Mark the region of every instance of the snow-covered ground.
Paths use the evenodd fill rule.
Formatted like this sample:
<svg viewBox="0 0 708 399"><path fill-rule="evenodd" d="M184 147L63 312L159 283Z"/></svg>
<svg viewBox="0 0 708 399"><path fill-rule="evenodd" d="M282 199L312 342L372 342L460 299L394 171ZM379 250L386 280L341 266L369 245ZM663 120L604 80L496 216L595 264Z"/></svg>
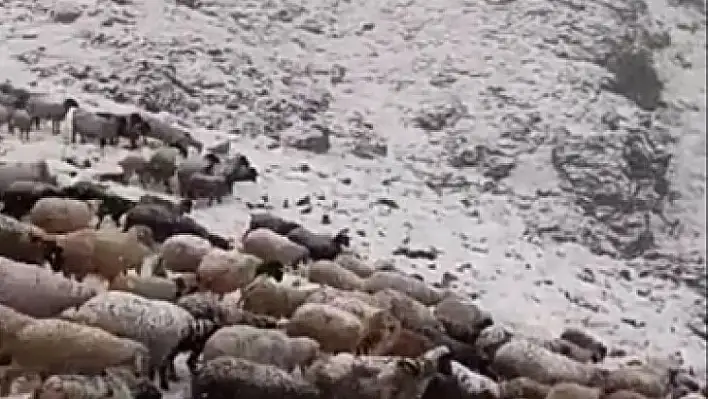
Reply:
<svg viewBox="0 0 708 399"><path fill-rule="evenodd" d="M228 139L260 169L262 178L257 184L238 183L233 200L194 212L199 220L220 233L238 236L248 220L249 208L263 206L327 232L350 227L358 250L373 260L386 259L433 282L452 281L452 286L472 294L500 321L534 334L555 335L566 325L580 325L595 331L611 346L631 354L665 356L676 353L704 376L706 367L705 220L706 47L705 4L669 4L664 0L526 0L522 1L406 0L202 1L192 7L158 0L0 0L0 78L106 109L146 108L171 114L193 128L194 135L208 144ZM674 155L668 174L675 200L666 205L666 215L682 224L672 233L657 216L650 219L655 247L634 258L626 250L648 226L635 222L643 213L621 208L618 225L590 216L580 200L598 190L628 191L628 181L622 173L621 141L632 129L653 139ZM2 133L0 151L3 160L51 159L59 172L68 168L58 160L63 156L92 159L93 168L81 171L80 178L112 169L127 150L110 148L103 157L93 145L69 145L66 138L40 131L25 145ZM637 57L626 56L639 48L649 49L664 89L659 90ZM303 137L321 138L328 131L329 149L317 152L297 149ZM428 250L431 260L393 255L398 247ZM115 187L134 197L141 193L136 187ZM473 156L476 145L487 151L483 160ZM641 120L649 114L655 123L647 128ZM324 214L331 218L331 225L320 224ZM592 176L603 183L593 187Z"/></svg>

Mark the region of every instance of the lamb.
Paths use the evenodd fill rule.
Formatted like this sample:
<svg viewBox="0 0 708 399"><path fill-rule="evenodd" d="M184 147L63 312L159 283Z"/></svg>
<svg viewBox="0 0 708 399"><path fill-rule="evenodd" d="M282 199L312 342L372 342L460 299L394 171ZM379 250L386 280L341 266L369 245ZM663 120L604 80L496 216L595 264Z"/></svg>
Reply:
<svg viewBox="0 0 708 399"><path fill-rule="evenodd" d="M189 334L189 325L194 322L194 318L185 310L178 306L164 301L157 301L144 298L130 293L117 291L107 291L96 296L85 303L74 313L66 316L76 322L102 328L111 333L143 343L150 350L150 373L151 379L157 368L161 389L168 389L167 373L176 347Z"/></svg>
<svg viewBox="0 0 708 399"><path fill-rule="evenodd" d="M0 303L12 307L18 311L33 317L52 317L57 315L67 308L79 306L97 294L96 290L85 284L70 280L58 274L53 273L49 270L24 263L17 262L0 257Z"/></svg>
<svg viewBox="0 0 708 399"><path fill-rule="evenodd" d="M32 122L29 114L26 110L22 109L15 109L12 115L10 123L13 128L17 127L19 131L19 136L20 140L28 141L30 140L29 133L31 129Z"/></svg>
<svg viewBox="0 0 708 399"><path fill-rule="evenodd" d="M279 283L264 275L260 275L250 284L242 290L239 302L243 309L254 313L267 315L278 318L283 317L290 317L306 300L318 287L294 287L284 283Z"/></svg>
<svg viewBox="0 0 708 399"><path fill-rule="evenodd" d="M334 260L338 254L342 253L343 247L350 246L350 239L347 234L349 229L343 229L333 237L323 234L314 233L302 227L298 227L287 233L286 237L293 242L302 246L308 249L310 253L310 257L314 260Z"/></svg>
<svg viewBox="0 0 708 399"><path fill-rule="evenodd" d="M190 199L207 198L208 200L207 206L211 206L214 200L220 204L223 202L223 197L232 193L232 184L224 176L218 175L209 175L202 173L195 173L192 174L184 187L180 186L180 190L183 190L185 197Z"/></svg>
<svg viewBox="0 0 708 399"><path fill-rule="evenodd" d="M19 219L28 213L39 199L52 196L57 197L61 196L60 189L54 185L42 182L20 180L10 184L8 188L4 191L0 197L0 201L3 201L2 213L13 217Z"/></svg>
<svg viewBox="0 0 708 399"><path fill-rule="evenodd" d="M149 357L147 349L141 344L129 339L116 337L105 330L58 319L36 319L26 324L13 334L11 344L3 347L12 356L12 363L0 380L0 395L5 395L12 381L23 374L31 372L43 374L80 374L93 375L102 373L108 367L127 367L139 375L144 375Z"/></svg>
<svg viewBox="0 0 708 399"><path fill-rule="evenodd" d="M62 102L54 100L42 95L35 95L28 98L26 108L36 125L36 129L40 129L40 119L47 119L51 120L52 128L52 134L59 134L61 121L65 120L68 110L75 107L79 107L78 102L72 98L67 98Z"/></svg>
<svg viewBox="0 0 708 399"><path fill-rule="evenodd" d="M210 243L205 239L194 235L186 234L177 234L166 239L159 250L157 263L155 269L155 274L164 275L164 271L196 273L200 263L204 257L212 248Z"/></svg>
<svg viewBox="0 0 708 399"><path fill-rule="evenodd" d="M30 212L29 221L33 224L41 228L46 232L50 234L61 234L68 233L90 227L93 216L93 212L90 206L85 202L78 200L54 197L47 197L39 199Z"/></svg>
<svg viewBox="0 0 708 399"><path fill-rule="evenodd" d="M250 215L250 222L246 234L251 231L260 228L265 228L271 230L276 233L283 236L287 235L292 230L302 226L295 222L289 221L272 214L263 212L264 213L255 213Z"/></svg>
<svg viewBox="0 0 708 399"><path fill-rule="evenodd" d="M385 289L375 293L374 296L379 307L383 309L389 309L397 319L401 320L403 327L414 330L429 326L437 330L442 331L442 324L435 318L433 314L425 305L403 293L392 289Z"/></svg>
<svg viewBox="0 0 708 399"><path fill-rule="evenodd" d="M594 355L592 360L597 363L601 362L607 356L607 348L600 340L589 333L576 328L566 328L561 334L559 338L574 344L580 347L591 351Z"/></svg>
<svg viewBox="0 0 708 399"><path fill-rule="evenodd" d="M582 364L550 351L526 339L515 338L504 344L497 350L493 359L492 368L496 374L504 378L527 377L545 384L555 384L561 382L572 382L588 386L599 374L600 370L587 364Z"/></svg>
<svg viewBox="0 0 708 399"><path fill-rule="evenodd" d="M371 265L365 261L359 258L356 254L343 252L336 257L334 261L346 269L352 272L358 276L363 279L370 277L374 273L375 269Z"/></svg>
<svg viewBox="0 0 708 399"><path fill-rule="evenodd" d="M184 294L187 287L182 278L178 277L171 279L155 276L144 276L129 274L125 275L119 275L110 282L109 289L113 290L129 292L143 297L148 299L161 300L170 302L174 302Z"/></svg>
<svg viewBox="0 0 708 399"><path fill-rule="evenodd" d="M305 337L289 337L281 331L272 329L261 329L246 325L236 325L221 328L208 339L202 353L204 362L222 356L231 356L246 359L257 363L273 365L290 372L294 371L296 367L309 367L319 355L319 345L315 340Z"/></svg>
<svg viewBox="0 0 708 399"><path fill-rule="evenodd" d="M453 338L470 344L474 344L480 332L485 328L493 324L492 318L490 314L482 310L474 303L461 297L455 295L444 298L437 306L434 311L434 316L441 322L444 327L446 332Z"/></svg>
<svg viewBox="0 0 708 399"><path fill-rule="evenodd" d="M301 263L306 262L310 256L308 249L291 241L287 238L265 228L260 228L251 231L242 239L242 251L259 257L265 261L277 261L285 266L294 267Z"/></svg>
<svg viewBox="0 0 708 399"><path fill-rule="evenodd" d="M61 270L66 276L73 275L81 280L90 273L99 275L110 281L128 269L135 269L140 273L141 267L146 258L153 254L154 243L150 229L144 226L135 226L126 233L108 230L83 229L61 236L50 237L47 241L53 241L58 248L52 266L55 271Z"/></svg>
<svg viewBox="0 0 708 399"><path fill-rule="evenodd" d="M39 388L33 393L33 397L38 399L75 398L98 399L110 397L123 398L160 399L162 395L158 389L147 380L135 377L125 367L119 368L108 368L102 373L97 375L63 374L49 376Z"/></svg>
<svg viewBox="0 0 708 399"><path fill-rule="evenodd" d="M600 389L587 387L573 383L559 383L552 387L545 399L600 399Z"/></svg>
<svg viewBox="0 0 708 399"><path fill-rule="evenodd" d="M57 182L56 177L51 174L48 164L44 161L38 161L34 162L0 163L0 193L4 193L10 185L18 181L33 181L51 184L56 186Z"/></svg>
<svg viewBox="0 0 708 399"><path fill-rule="evenodd" d="M448 353L447 347L437 347L417 358L394 358L374 356L367 356L357 357L345 352L332 357L318 360L306 371L305 378L318 388L325 398L335 397L339 399L377 399L381 398L400 399L419 398L423 394L439 367L440 359Z"/></svg>
<svg viewBox="0 0 708 399"><path fill-rule="evenodd" d="M318 260L311 264L307 268L307 276L309 280L315 283L324 284L338 289L354 291L361 290L364 281L354 273L342 267L338 264L332 261L324 260Z"/></svg>
<svg viewBox="0 0 708 399"><path fill-rule="evenodd" d="M397 290L405 294L427 306L437 305L444 297L443 292L432 287L424 282L396 272L384 271L377 271L364 281L363 291L374 293L389 288Z"/></svg>
<svg viewBox="0 0 708 399"><path fill-rule="evenodd" d="M310 303L305 303L295 310L291 318L285 325L285 331L290 336L304 336L312 338L318 341L324 351L335 353L345 351L364 354L380 354L385 352L393 345L401 331L400 322L386 311L381 310L363 321L354 315L330 305Z"/></svg>
<svg viewBox="0 0 708 399"><path fill-rule="evenodd" d="M27 223L21 222L8 216L0 215L0 256L19 262L41 265L46 261L52 261L56 253L55 246L45 242L46 233L42 229Z"/></svg>
<svg viewBox="0 0 708 399"><path fill-rule="evenodd" d="M288 399L322 399L318 390L310 384L275 366L261 364L247 360L226 356L222 356L209 361L194 375L191 385L191 399L198 399L207 397L213 399L233 399L238 398L263 399L277 398Z"/></svg>
<svg viewBox="0 0 708 399"><path fill-rule="evenodd" d="M206 254L202 259L197 270L197 277L201 290L208 290L219 294L223 294L243 288L250 284L260 273L267 273L273 270L280 270L280 276L282 279L282 267L279 265L273 265L263 262L258 258L252 255L240 253L236 251L226 251L216 248Z"/></svg>

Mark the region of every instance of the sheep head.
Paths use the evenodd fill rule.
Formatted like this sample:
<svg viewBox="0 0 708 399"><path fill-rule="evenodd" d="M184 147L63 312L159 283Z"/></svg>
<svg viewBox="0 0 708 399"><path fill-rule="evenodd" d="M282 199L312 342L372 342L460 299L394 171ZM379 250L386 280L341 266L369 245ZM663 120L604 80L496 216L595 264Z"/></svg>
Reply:
<svg viewBox="0 0 708 399"><path fill-rule="evenodd" d="M282 281L284 274L284 266L281 262L277 261L269 261L263 262L256 268L256 275L267 275L274 278L278 282Z"/></svg>

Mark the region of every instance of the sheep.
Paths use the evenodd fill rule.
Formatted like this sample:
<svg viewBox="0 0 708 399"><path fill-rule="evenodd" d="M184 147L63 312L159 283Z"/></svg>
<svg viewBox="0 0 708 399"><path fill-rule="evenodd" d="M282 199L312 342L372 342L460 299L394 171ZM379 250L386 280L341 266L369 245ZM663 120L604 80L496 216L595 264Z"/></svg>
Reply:
<svg viewBox="0 0 708 399"><path fill-rule="evenodd" d="M254 213L250 215L250 219L249 226L246 232L246 234L251 231L260 228L265 228L271 230L280 235L285 236L292 230L302 226L298 223L286 220L270 213L263 212L261 213Z"/></svg>
<svg viewBox="0 0 708 399"><path fill-rule="evenodd" d="M29 216L29 221L33 224L41 228L46 232L50 234L61 234L68 233L90 227L93 216L93 212L90 206L85 202L73 199L53 197L45 197L37 201L31 210Z"/></svg>
<svg viewBox="0 0 708 399"><path fill-rule="evenodd" d="M324 260L318 260L307 266L307 276L309 280L315 283L324 284L338 289L354 291L361 290L364 281L354 273L342 267L338 264L332 261Z"/></svg>
<svg viewBox="0 0 708 399"><path fill-rule="evenodd" d="M256 182L258 177L258 173L256 169L252 167L246 157L242 155L234 157L230 157L221 163L221 167L218 174L224 177L227 182L231 185L236 182L249 181Z"/></svg>
<svg viewBox="0 0 708 399"><path fill-rule="evenodd" d="M435 346L432 341L422 334L403 328L400 334L388 350L382 353L382 355L389 356L416 357L421 355Z"/></svg>
<svg viewBox="0 0 708 399"><path fill-rule="evenodd" d="M57 185L57 178L51 174L49 167L46 161L37 161L35 162L26 162L4 163L0 163L0 193L4 193L11 184L18 181L33 181Z"/></svg>
<svg viewBox="0 0 708 399"><path fill-rule="evenodd" d="M601 362L607 356L607 347L597 338L591 335L589 332L581 330L577 328L570 327L565 329L561 334L559 338L576 345L587 350L590 350L594 355L592 360L597 363Z"/></svg>
<svg viewBox="0 0 708 399"><path fill-rule="evenodd" d="M593 374L591 380L586 382L585 385L601 388L604 393L608 394L623 390L627 390L639 393L647 397L654 398L664 397L667 393L670 381L670 372L660 374L651 368L644 366L626 366L611 370L600 369L599 371Z"/></svg>
<svg viewBox="0 0 708 399"><path fill-rule="evenodd" d="M37 317L54 317L67 308L80 305L96 295L96 290L87 285L70 280L58 274L53 273L49 270L24 263L17 262L0 257L0 303L11 307L30 316Z"/></svg>
<svg viewBox="0 0 708 399"><path fill-rule="evenodd" d="M314 260L334 260L338 254L342 253L343 247L350 246L350 239L348 236L348 229L343 229L333 237L325 234L318 234L310 231L303 227L298 227L287 233L286 237L293 242L302 246L308 249L310 253L310 257Z"/></svg>
<svg viewBox="0 0 708 399"><path fill-rule="evenodd" d="M106 185L102 185L92 181L79 181L61 188L61 197L71 198L84 201L101 200L106 193L108 186Z"/></svg>
<svg viewBox="0 0 708 399"><path fill-rule="evenodd" d="M126 233L115 231L86 229L80 230L60 236L51 237L46 241L55 242L58 250L51 265L56 272L60 270L67 276L72 275L81 280L89 273L97 274L110 281L128 269L135 269L139 274L142 265L146 258L153 254L154 243L150 229L144 226L135 226Z"/></svg>
<svg viewBox="0 0 708 399"><path fill-rule="evenodd" d="M307 299L318 288L314 286L310 287L297 287L291 286L285 283L279 283L265 275L261 275L254 280L251 284L241 290L241 294L238 303L243 309L254 313L267 315L278 318L283 317L290 317Z"/></svg>
<svg viewBox="0 0 708 399"><path fill-rule="evenodd" d="M208 198L207 206L211 206L215 199L218 204L223 203L223 197L232 193L232 184L224 176L218 175L209 175L197 172L191 175L185 186L180 186L180 190L184 191L184 196L189 199Z"/></svg>
<svg viewBox="0 0 708 399"><path fill-rule="evenodd" d="M370 293L374 293L389 288L397 290L405 294L427 306L431 306L437 304L444 298L444 294L440 291L423 282L396 272L382 271L377 271L368 278L364 280L363 290Z"/></svg>
<svg viewBox="0 0 708 399"><path fill-rule="evenodd" d="M129 292L143 297L148 299L161 300L172 302L176 301L186 291L186 286L182 278L178 277L171 279L155 276L144 276L129 274L116 276L110 283L109 289L113 290Z"/></svg>
<svg viewBox="0 0 708 399"><path fill-rule="evenodd" d="M143 142L146 142L146 137L150 135L150 126L142 118L139 113L134 112L127 115L125 114L122 115L108 112L96 112L96 115L105 119L114 120L118 121L119 127L117 134L118 137L124 137L130 141L130 145L128 148L133 150L138 148L137 140L141 137L143 137Z"/></svg>
<svg viewBox="0 0 708 399"><path fill-rule="evenodd" d="M306 262L310 256L308 249L291 241L287 238L265 228L260 228L251 231L242 239L242 251L259 257L265 261L277 261L286 266L295 267L300 263Z"/></svg>
<svg viewBox="0 0 708 399"><path fill-rule="evenodd" d="M164 271L196 273L200 263L204 257L212 248L210 243L205 239L194 235L186 234L177 234L166 239L160 248L154 274L164 274Z"/></svg>
<svg viewBox="0 0 708 399"><path fill-rule="evenodd" d="M379 307L383 309L389 309L397 319L401 320L403 327L409 329L416 330L422 327L430 326L438 330L442 330L442 324L435 318L433 314L426 306L405 294L396 290L387 288L375 293L374 297Z"/></svg>
<svg viewBox="0 0 708 399"><path fill-rule="evenodd" d="M648 399L647 397L638 393L632 391L624 390L620 390L603 396L603 399ZM705 399L703 396L699 395L694 396L692 395L681 396L681 399Z"/></svg>
<svg viewBox="0 0 708 399"><path fill-rule="evenodd" d="M40 228L27 223L21 222L8 216L0 215L0 256L19 262L41 265L46 261L52 261L56 253L55 246L45 242L46 233Z"/></svg>
<svg viewBox="0 0 708 399"><path fill-rule="evenodd" d="M444 327L446 332L452 337L463 342L474 344L480 332L485 328L493 324L492 318L490 314L480 309L477 305L470 301L459 296L455 295L447 297L437 304L433 313L436 318L441 322Z"/></svg>
<svg viewBox="0 0 708 399"><path fill-rule="evenodd" d="M100 197L100 203L96 212L97 220L95 227L96 229L100 228L106 216L111 216L111 219L116 227L120 226L120 218L138 204L134 201L123 197L117 194L110 192L105 192Z"/></svg>
<svg viewBox="0 0 708 399"><path fill-rule="evenodd" d="M150 126L149 136L159 140L168 145L179 147L186 158L189 147L194 147L198 153L201 153L203 148L203 144L194 138L191 134L176 126L174 126L151 115L147 114L142 114L142 118Z"/></svg>
<svg viewBox="0 0 708 399"><path fill-rule="evenodd" d="M31 129L32 122L29 114L26 110L22 109L15 109L12 114L10 123L13 128L17 127L19 131L19 136L20 140L28 141L30 140L29 133Z"/></svg>
<svg viewBox="0 0 708 399"><path fill-rule="evenodd" d="M71 106L66 115L71 127L71 142L76 143L76 136L81 136L81 143L85 143L87 138L98 139L101 150L108 144L117 145L119 132L126 128L126 123L125 119L110 117L106 118L89 111L76 107Z"/></svg>
<svg viewBox="0 0 708 399"><path fill-rule="evenodd" d="M148 161L142 155L134 154L130 154L117 162L118 166L122 169L125 180L127 183L135 175L137 175L140 183L143 188L147 188L148 178Z"/></svg>
<svg viewBox="0 0 708 399"><path fill-rule="evenodd" d="M358 276L363 279L370 277L374 273L375 269L370 264L363 260L359 258L356 254L352 253L347 253L343 252L338 255L334 260L338 264L348 270L354 273Z"/></svg>
<svg viewBox="0 0 708 399"><path fill-rule="evenodd" d="M548 350L537 344L525 339L515 338L504 344L496 351L491 367L496 374L504 378L528 377L545 384L553 384L561 382L572 382L587 386L599 375L600 370L589 365L579 363Z"/></svg>
<svg viewBox="0 0 708 399"><path fill-rule="evenodd" d="M35 95L29 97L26 104L26 108L36 125L36 129L40 129L40 119L47 119L51 120L52 128L52 134L57 135L60 131L60 127L61 121L65 120L68 110L79 105L76 99L68 98L61 102L59 101L53 100L42 95Z"/></svg>
<svg viewBox="0 0 708 399"><path fill-rule="evenodd" d="M545 399L600 399L600 389L587 387L573 383L558 383L551 388Z"/></svg>
<svg viewBox="0 0 708 399"><path fill-rule="evenodd" d="M450 337L445 333L434 327L430 326L423 326L415 330L409 330L413 333L418 334L426 338L436 346L446 346L450 351L449 358L472 370L478 371L486 375L491 375L490 368L491 362L483 356L475 346L462 342Z"/></svg>
<svg viewBox="0 0 708 399"><path fill-rule="evenodd" d="M152 378L156 369L159 374L160 388L168 389L169 385L166 373L171 369L170 363L175 355L174 351L178 345L189 333L189 325L194 322L194 318L183 308L168 302L147 299L127 292L113 291L107 291L96 296L86 302L74 313L64 315L73 321L101 328L116 335L132 339L143 344L150 350L150 377Z"/></svg>
<svg viewBox="0 0 708 399"><path fill-rule="evenodd" d="M224 294L245 287L251 283L259 274L268 272L272 266L263 262L258 258L252 255L240 253L236 251L226 251L216 248L214 248L205 255L202 259L197 270L197 277L199 284L201 290L208 290L220 294ZM279 265L275 265L274 269L278 269Z"/></svg>
<svg viewBox="0 0 708 399"><path fill-rule="evenodd" d="M225 295L223 299L218 295L214 293L206 291L194 292L180 297L177 301L177 305L185 309L197 319L206 319L211 320L220 325L228 325L245 324L260 328L274 328L278 326L278 319L262 314L255 314L237 307L237 301L233 299L232 295Z"/></svg>
<svg viewBox="0 0 708 399"><path fill-rule="evenodd" d="M222 356L230 356L247 359L254 362L273 365L290 372L294 371L296 367L309 367L319 355L320 346L315 340L305 337L289 337L284 332L273 329L262 329L246 325L235 325L221 328L217 331L207 340L202 353L204 362Z"/></svg>
<svg viewBox="0 0 708 399"><path fill-rule="evenodd" d="M547 349L551 351L565 356L580 363L584 363L595 362L598 357L598 354L563 339L557 338L556 339L546 340L541 343Z"/></svg>
<svg viewBox="0 0 708 399"><path fill-rule="evenodd" d="M551 388L549 385L542 384L532 379L525 377L518 377L508 380L502 381L499 386L500 390L500 397L503 399L523 398L528 399L545 399L547 396Z"/></svg>
<svg viewBox="0 0 708 399"><path fill-rule="evenodd" d="M472 397L479 398L492 398L496 399L500 398L500 389L497 383L490 378L472 371L454 360L450 362L450 373L458 382L458 384L462 391L469 393Z"/></svg>
<svg viewBox="0 0 708 399"><path fill-rule="evenodd" d="M161 392L147 380L137 378L123 367L121 368L108 368L103 373L96 375L66 374L53 375L46 378L42 385L33 392L33 398L38 399L77 398L100 399L109 397L126 398L161 399Z"/></svg>
<svg viewBox="0 0 708 399"><path fill-rule="evenodd" d="M321 399L319 391L309 383L293 376L289 373L275 366L256 363L249 360L226 356L222 356L206 362L197 372L194 376L191 383L191 399L209 398L214 399L230 399L239 397L253 399L269 399L273 398L292 399Z"/></svg>
<svg viewBox="0 0 708 399"><path fill-rule="evenodd" d="M57 186L42 182L21 180L11 183L8 187L0 196L0 201L3 201L2 213L13 217L19 219L28 213L39 199L52 196L57 197L61 196L60 190Z"/></svg>
<svg viewBox="0 0 708 399"><path fill-rule="evenodd" d="M317 303L330 305L353 314L362 320L372 316L381 310L373 297L365 293L357 291L345 291L326 286L322 286L307 297L305 303Z"/></svg>
<svg viewBox="0 0 708 399"><path fill-rule="evenodd" d="M4 124L8 124L8 132L12 134L13 130L12 123L12 116L14 112L14 107L4 105L0 102L0 129Z"/></svg>
<svg viewBox="0 0 708 399"><path fill-rule="evenodd" d="M206 175L213 175L215 166L221 163L221 161L215 154L207 154L200 157L191 157L186 159L180 163L176 170L177 179L178 183L180 196L184 197L188 197L190 188L192 184L190 181L193 175L199 173Z"/></svg>
<svg viewBox="0 0 708 399"><path fill-rule="evenodd" d="M12 363L6 370L0 381L0 395L5 395L12 381L25 373L33 372L41 374L99 374L108 367L128 367L139 375L145 375L149 354L145 346L130 339L116 337L105 330L58 319L35 319L23 326L13 334L11 343L3 347L12 357Z"/></svg>
<svg viewBox="0 0 708 399"><path fill-rule="evenodd" d="M146 172L153 180L163 184L167 193L172 194L172 188L169 180L174 176L177 170L177 159L180 154L186 157L186 154L180 152L180 150L171 146L159 148L152 154L148 161Z"/></svg>
<svg viewBox="0 0 708 399"><path fill-rule="evenodd" d="M183 199L176 203L170 200L157 196L146 194L139 196L138 203L141 204L150 204L159 205L164 207L171 211L172 213L181 215L188 214L192 211L193 201L187 199Z"/></svg>
<svg viewBox="0 0 708 399"><path fill-rule="evenodd" d="M396 340L401 331L401 324L387 311L381 310L362 321L353 314L330 305L310 303L305 303L295 310L290 320L285 323L285 332L291 336L304 336L312 338L318 341L324 351L335 353L345 351L364 354L379 354L387 351Z"/></svg>
<svg viewBox="0 0 708 399"><path fill-rule="evenodd" d="M396 358L373 356L354 356L349 353L341 353L335 356L318 360L305 372L305 379L321 390L322 397L329 398L335 397L339 399L402 399L419 398L423 394L439 367L440 359L449 352L446 347L437 347L416 358Z"/></svg>

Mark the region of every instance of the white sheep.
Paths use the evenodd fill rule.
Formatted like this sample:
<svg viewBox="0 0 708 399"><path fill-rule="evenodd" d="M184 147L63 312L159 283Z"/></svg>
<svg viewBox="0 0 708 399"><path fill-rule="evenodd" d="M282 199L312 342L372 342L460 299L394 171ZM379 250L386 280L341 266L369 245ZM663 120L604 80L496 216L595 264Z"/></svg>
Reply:
<svg viewBox="0 0 708 399"><path fill-rule="evenodd" d="M601 393L599 389L584 386L573 383L558 383L551 388L545 399L600 399L600 395Z"/></svg>
<svg viewBox="0 0 708 399"><path fill-rule="evenodd" d="M207 362L199 369L192 379L191 394L193 398L223 397L226 393L249 399L322 399L316 388L307 382L275 366L263 364L244 359L227 356L222 356Z"/></svg>
<svg viewBox="0 0 708 399"><path fill-rule="evenodd" d="M129 339L116 337L105 330L58 319L35 319L24 325L13 334L11 342L3 347L3 351L11 356L12 363L5 372L0 383L0 395L6 394L12 381L26 373L55 374L98 374L108 367L128 367L135 373L146 374L149 357L147 349L141 344Z"/></svg>
<svg viewBox="0 0 708 399"><path fill-rule="evenodd" d="M291 336L305 336L317 340L320 344L323 351L335 353L346 351L355 353L370 354L374 355L384 353L394 344L401 331L401 323L388 312L381 310L362 321L356 315L327 304L305 303L295 310L290 320L285 323L285 332Z"/></svg>
<svg viewBox="0 0 708 399"><path fill-rule="evenodd" d="M437 347L416 358L404 358L372 356L354 356L349 353L341 353L335 356L318 360L305 372L305 379L320 389L322 397L335 397L339 399L405 399L418 398L422 395L438 369L440 358L448 354L449 350L445 347Z"/></svg>
<svg viewBox="0 0 708 399"><path fill-rule="evenodd" d="M395 289L405 294L427 306L435 305L443 299L445 294L439 290L422 281L402 274L397 272L381 271L377 271L368 278L364 280L363 290L367 292L374 293L389 288Z"/></svg>
<svg viewBox="0 0 708 399"><path fill-rule="evenodd" d="M22 109L16 109L12 114L11 121L11 125L19 130L19 136L20 140L24 140L29 141L29 133L31 129L32 121L30 116L26 110Z"/></svg>
<svg viewBox="0 0 708 399"><path fill-rule="evenodd" d="M600 373L599 369L591 365L579 363L559 354L554 353L539 345L529 340L521 338L513 338L498 348L493 358L492 368L498 375L504 378L527 377L544 384L553 384L561 382L572 382L588 386Z"/></svg>
<svg viewBox="0 0 708 399"><path fill-rule="evenodd" d="M45 243L45 239L47 235L41 228L28 223L21 222L11 217L4 215L0 215L0 256L21 262L42 265L52 254L50 250L51 243Z"/></svg>
<svg viewBox="0 0 708 399"><path fill-rule="evenodd" d="M366 293L355 291L349 291L339 290L328 286L324 286L319 289L306 298L306 303L317 303L330 305L353 314L362 320L372 316L383 308L378 307L375 298Z"/></svg>
<svg viewBox="0 0 708 399"><path fill-rule="evenodd" d="M264 275L260 275L250 284L242 290L238 302L243 309L257 314L263 314L275 317L290 317L300 305L304 303L308 296L314 292L318 287L314 286L304 287L294 287L285 282L279 283Z"/></svg>
<svg viewBox="0 0 708 399"><path fill-rule="evenodd" d="M431 327L440 330L442 329L440 322L436 319L430 309L418 301L399 291L392 289L385 289L375 293L374 296L377 302L378 307L389 310L393 315L401 321L404 328L415 330L425 327Z"/></svg>
<svg viewBox="0 0 708 399"><path fill-rule="evenodd" d="M436 318L441 322L444 327L446 332L452 337L463 342L474 344L480 332L485 328L493 324L491 315L487 312L482 310L474 303L470 300L457 295L450 295L437 304L433 313Z"/></svg>
<svg viewBox="0 0 708 399"><path fill-rule="evenodd" d="M50 237L49 240L54 242L60 249L54 260L53 266L55 270L62 270L65 275L73 275L80 279L91 273L101 275L109 281L129 269L135 269L139 273L146 258L153 254L154 243L152 237L152 231L144 226L134 226L126 233L113 230L104 230L84 229L61 235Z"/></svg>
<svg viewBox="0 0 708 399"><path fill-rule="evenodd" d="M294 243L287 238L265 228L258 228L247 233L242 240L242 248L243 252L257 256L265 261L277 261L286 266L296 266L300 263L309 259L309 251L304 247Z"/></svg>
<svg viewBox="0 0 708 399"><path fill-rule="evenodd" d="M258 257L248 254L241 253L235 250L227 251L216 248L214 248L203 257L197 270L197 277L200 289L214 292L219 294L223 294L234 291L245 287L253 281L263 263Z"/></svg>
<svg viewBox="0 0 708 399"><path fill-rule="evenodd" d="M49 234L63 234L90 227L94 213L89 204L83 201L69 198L46 197L38 200L30 211L29 217L29 221L33 224L41 228Z"/></svg>
<svg viewBox="0 0 708 399"><path fill-rule="evenodd" d="M168 388L167 373L171 367L170 363L176 355L175 351L179 343L189 335L191 326L194 322L194 318L184 309L174 304L164 301L150 300L130 293L117 291L110 291L99 294L83 304L77 311L62 315L70 320L101 328L119 336L133 339L144 344L150 350L151 374L155 370L159 371L160 387L164 389Z"/></svg>
<svg viewBox="0 0 708 399"><path fill-rule="evenodd" d="M477 397L500 398L501 395L499 386L495 381L488 377L470 370L461 364L455 361L450 361L450 368L451 374L457 381L462 391L467 393L473 397Z"/></svg>
<svg viewBox="0 0 708 399"><path fill-rule="evenodd" d="M51 270L24 263L17 262L0 257L0 303L8 306L34 317L51 317L60 314L64 309L81 305L86 301L96 295L96 290L89 286L66 278L60 274L54 273Z"/></svg>
<svg viewBox="0 0 708 399"><path fill-rule="evenodd" d="M602 389L604 393L612 393L617 391L626 390L638 393L650 398L661 398L666 396L668 387L670 386L671 374L668 369L660 371L646 365L637 365L635 366L624 366L609 370L603 369L596 373L588 385L598 387Z"/></svg>
<svg viewBox="0 0 708 399"><path fill-rule="evenodd" d="M160 270L169 270L175 272L183 272L196 273L200 263L203 258L212 248L210 242L203 238L194 235L186 234L178 234L170 237L165 240L160 249L158 255L158 263L156 268Z"/></svg>
<svg viewBox="0 0 708 399"><path fill-rule="evenodd" d="M108 288L112 290L130 292L148 299L161 300L172 302L176 301L185 290L186 286L184 282L180 277L172 278L167 278L156 276L144 276L132 274L123 275L119 273L110 283Z"/></svg>
<svg viewBox="0 0 708 399"><path fill-rule="evenodd" d="M548 385L540 383L532 379L525 377L519 377L501 381L499 385L500 393L500 397L504 399L524 398L529 399L545 399L551 387Z"/></svg>
<svg viewBox="0 0 708 399"><path fill-rule="evenodd" d="M367 278L371 276L375 271L374 267L368 262L358 257L356 254L348 252L342 252L333 260L346 269L354 273L361 278Z"/></svg>
<svg viewBox="0 0 708 399"><path fill-rule="evenodd" d="M307 367L318 357L320 345L315 340L305 337L288 337L283 331L272 329L262 329L246 325L235 325L221 328L208 339L202 353L204 362L222 356L230 356L247 359L258 363L275 365L287 371L292 371L297 367Z"/></svg>
<svg viewBox="0 0 708 399"><path fill-rule="evenodd" d="M76 398L93 399L99 399L111 397L118 398L140 398L144 395L151 395L160 394L159 390L146 380L137 378L126 367L114 367L106 369L104 373L93 375L71 374L57 374L49 376L33 394L33 398L38 399Z"/></svg>
<svg viewBox="0 0 708 399"><path fill-rule="evenodd" d="M353 272L341 266L333 261L325 260L319 260L312 263L307 266L307 276L310 281L314 283L324 284L339 289L352 291L361 290L363 284L363 280Z"/></svg>

